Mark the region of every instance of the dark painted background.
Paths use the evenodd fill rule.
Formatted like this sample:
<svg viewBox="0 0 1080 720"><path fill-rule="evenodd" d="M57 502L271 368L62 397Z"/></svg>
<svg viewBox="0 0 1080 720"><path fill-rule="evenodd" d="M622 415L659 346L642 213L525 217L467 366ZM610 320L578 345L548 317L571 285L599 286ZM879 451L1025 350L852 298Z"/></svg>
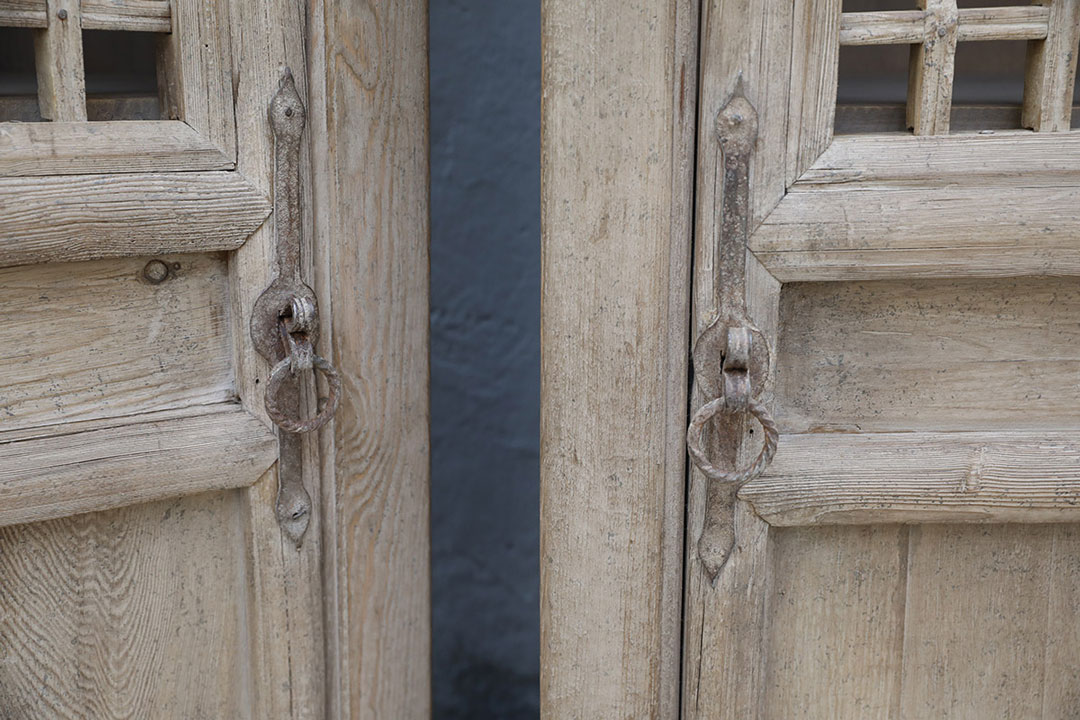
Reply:
<svg viewBox="0 0 1080 720"><path fill-rule="evenodd" d="M539 149L540 25L539 0L430 0L432 217L431 271L433 668L435 720L514 720L538 718L538 632L539 234Z"/></svg>

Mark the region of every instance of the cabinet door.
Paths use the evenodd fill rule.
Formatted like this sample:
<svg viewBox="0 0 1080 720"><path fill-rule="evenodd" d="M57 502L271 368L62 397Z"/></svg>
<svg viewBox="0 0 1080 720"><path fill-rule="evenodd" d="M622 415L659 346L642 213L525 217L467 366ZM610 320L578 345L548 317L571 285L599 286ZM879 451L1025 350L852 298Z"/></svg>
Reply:
<svg viewBox="0 0 1080 720"><path fill-rule="evenodd" d="M391 223L342 235L313 253L313 190L306 143L316 134L322 154L316 178L361 172L326 134L326 82L308 88L306 2L250 0L0 0L0 27L31 33L38 97L1 99L0 198L0 717L12 718L316 718L333 708L335 715L421 717L427 708L426 521L426 406L426 326L417 322L413 302L426 307L426 273L415 283L395 283L374 271L366 286L404 306L403 290L415 289L408 316L356 302L357 258L378 269L426 254L426 181L411 168L422 161L423 126L407 126L382 152L411 154L397 175L416 227L396 208ZM274 428L263 402L272 367L255 349L249 324L257 298L275 278L291 272L275 263L275 235L295 223L300 235L298 274L321 291L323 336L314 349L343 367L337 427L299 436ZM104 97L88 92L92 32L152 33L158 93L150 97ZM291 67L308 125L299 146L299 194L284 193L268 111L285 75ZM333 297L348 297L339 312L345 324L392 328L380 351L425 351L391 369L380 356L369 366L329 313ZM287 381L297 416L315 414L328 387L303 371ZM412 35L423 27L411 3L393 32L407 37L398 82L418 68L424 45ZM363 471L355 437L363 435L364 459L381 458L387 443L399 443L419 459ZM309 504L291 505L293 526L279 524L278 488L287 481ZM381 585L410 591L355 648L355 635L391 602ZM368 251L404 226L416 235L395 257ZM330 19L353 33L378 25L381 17L348 18L343 13ZM316 51L337 46L318 3ZM389 201L374 182L360 205L373 214ZM378 107L363 123L397 123L396 107ZM319 203L338 202L337 186L320 180ZM382 694L350 707L348 697L371 685ZM397 505L381 514L366 506L389 492ZM387 528L379 541L360 540L357 527ZM354 134L359 131L334 108L330 120ZM381 439L379 422L400 428L400 437ZM332 56L355 62L355 48L345 47ZM409 91L401 102L424 104L424 95ZM333 278L326 277L330 257L339 266ZM408 693L400 666L410 664Z"/></svg>
<svg viewBox="0 0 1080 720"><path fill-rule="evenodd" d="M704 2L698 153L693 327L699 335L714 318L719 287L715 267L723 161L713 122L739 85L759 116L759 136L752 155L746 284L750 314L771 345L773 377L764 399L780 426L779 448L768 471L734 491L692 472L689 496L682 712L685 718L1066 718L1080 710L1080 648L1076 610L1080 589L1080 383L1080 211L1080 133L1069 130L1080 16L1075 0L1053 0L1025 7L959 8L948 0L927 0L908 10L844 13L840 0L797 0L792 3ZM910 45L907 132L834 135L838 57L841 45ZM996 39L1028 43L1023 109L1011 131L994 124L950 132L955 52L965 44ZM758 425L740 420L714 425L712 452L730 468L751 459L760 445ZM691 410L711 399L696 387Z"/></svg>

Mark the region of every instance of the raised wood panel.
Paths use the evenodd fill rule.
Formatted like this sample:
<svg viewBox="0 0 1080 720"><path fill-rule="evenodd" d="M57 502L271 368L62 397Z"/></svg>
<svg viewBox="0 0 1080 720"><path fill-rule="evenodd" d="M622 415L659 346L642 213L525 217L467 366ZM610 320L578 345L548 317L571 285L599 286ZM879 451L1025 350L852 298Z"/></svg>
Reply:
<svg viewBox="0 0 1080 720"><path fill-rule="evenodd" d="M276 461L277 443L271 430L233 403L202 408L200 412L166 412L0 433L0 525L20 524L212 490L251 486Z"/></svg>
<svg viewBox="0 0 1080 720"><path fill-rule="evenodd" d="M129 258L77 264L63 263L0 269L0 305L4 310L4 343L0 344L0 414L3 430L94 418L126 416L156 410L223 402L235 397L231 360L226 261L223 257L204 255L159 257L174 268L166 281L154 286L142 274L150 258Z"/></svg>
<svg viewBox="0 0 1080 720"><path fill-rule="evenodd" d="M164 711L176 718L253 718L250 702L252 680L245 666L244 651L249 638L244 604L247 576L236 552L245 545L239 523L229 521L239 514L239 498L233 493L218 493L0 529L0 714L9 720L159 718Z"/></svg>
<svg viewBox="0 0 1080 720"><path fill-rule="evenodd" d="M767 625L767 670L762 712L755 716L769 720L788 720L799 717L892 720L898 719L907 575L907 528L896 525L854 527L773 529L770 533L772 568Z"/></svg>
<svg viewBox="0 0 1080 720"><path fill-rule="evenodd" d="M236 172L191 173L136 173L124 175L87 175L32 178L0 178L0 266L150 254L231 250L239 247L267 216L270 208L267 198Z"/></svg>
<svg viewBox="0 0 1080 720"><path fill-rule="evenodd" d="M142 121L124 120L86 123L40 122L16 122L0 123L0 176L38 176L101 173L128 173L232 169L236 163L183 121Z"/></svg>
<svg viewBox="0 0 1080 720"><path fill-rule="evenodd" d="M774 410L783 432L861 432L933 430L1059 430L1076 427L1080 388L1080 285L1074 279L1057 277L979 280L896 281L794 284L783 287Z"/></svg>
<svg viewBox="0 0 1080 720"><path fill-rule="evenodd" d="M755 511L770 524L784 526L831 524L957 522L1004 522L1035 523L1080 521L1080 444L1075 433L1044 432L942 433L819 433L782 436L776 459L763 476L744 485L738 496L754 505Z"/></svg>

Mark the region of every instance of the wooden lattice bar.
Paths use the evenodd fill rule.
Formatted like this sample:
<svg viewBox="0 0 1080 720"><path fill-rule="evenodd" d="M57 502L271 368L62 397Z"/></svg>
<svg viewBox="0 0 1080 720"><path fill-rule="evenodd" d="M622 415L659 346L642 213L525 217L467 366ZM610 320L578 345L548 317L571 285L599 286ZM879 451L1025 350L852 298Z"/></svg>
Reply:
<svg viewBox="0 0 1080 720"><path fill-rule="evenodd" d="M87 119L85 101L85 86L80 5L78 0L48 0L47 6L48 26L35 34L35 48L40 115L44 118L55 121L83 121Z"/></svg>
<svg viewBox="0 0 1080 720"><path fill-rule="evenodd" d="M1047 37L1052 8L1044 6L1007 7L959 9L957 19L957 41L1015 40L1039 40ZM922 43L935 20L931 14L921 10L905 11L845 13L841 17L840 45L877 45Z"/></svg>
<svg viewBox="0 0 1080 720"><path fill-rule="evenodd" d="M82 28L90 30L116 30L169 33L172 28L171 0L81 0ZM0 27L49 28L49 14L46 0L0 0Z"/></svg>
<svg viewBox="0 0 1080 720"><path fill-rule="evenodd" d="M1046 9L1049 13L1049 31L1045 40L1033 42L1029 45L1022 120L1024 126L1039 131L1062 131L1070 129L1074 82L1077 66L1077 49L1080 44L1080 0L1053 0Z"/></svg>
<svg viewBox="0 0 1080 720"><path fill-rule="evenodd" d="M959 14L955 0L921 0L922 9L926 11L926 33L922 44L912 45L908 91L907 120L916 135L947 134L949 127L953 83L955 54L959 33Z"/></svg>

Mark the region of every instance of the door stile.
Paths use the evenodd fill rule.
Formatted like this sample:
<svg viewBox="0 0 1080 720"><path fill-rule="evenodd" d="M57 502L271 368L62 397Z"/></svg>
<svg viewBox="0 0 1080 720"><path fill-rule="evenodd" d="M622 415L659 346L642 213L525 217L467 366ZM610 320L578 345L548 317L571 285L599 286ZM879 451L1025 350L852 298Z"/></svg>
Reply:
<svg viewBox="0 0 1080 720"><path fill-rule="evenodd" d="M313 512L311 526L299 548L282 531L274 510L278 486L276 466L245 492L240 519L249 542L248 629L251 641L252 717L324 718L325 704L322 601L321 594L321 512ZM308 105L305 3L300 0L238 3L226 26L231 32L236 112L237 171L268 197L272 197L274 157L268 114L269 102L277 91L283 68L291 68L301 97ZM263 394L270 367L253 349L248 325L256 299L273 278L274 223L272 219L256 230L230 258L230 284L233 296L232 315L237 391L244 408L271 426L264 409ZM310 433L303 438L303 481L312 498L321 495L317 440ZM309 210L302 219L301 276L311 277L312 216ZM311 131L308 127L301 146L302 208L310 208L310 168L307 149ZM306 392L304 412L311 411L312 400ZM319 346L324 347L330 342L325 334Z"/></svg>
<svg viewBox="0 0 1080 720"><path fill-rule="evenodd" d="M722 279L717 256L724 163L714 123L721 110L739 87L758 113L758 139L751 157L748 230L751 235L782 199L790 180L799 177L831 143L835 104L836 44L840 15L840 0L800 0L795 3L751 3L740 5L708 0L703 4L694 255L692 341L697 339L716 317ZM764 702L766 643L773 569L768 524L729 486L713 486L697 468L691 467L687 505L683 650L682 719L760 718ZM778 335L780 284L748 248L745 274L747 311L752 322L762 331L774 356ZM732 469L750 464L761 447L758 424L735 416L715 421L710 456L724 461ZM711 399L695 383L690 402L691 414ZM772 399L768 384L760 399L767 407Z"/></svg>

